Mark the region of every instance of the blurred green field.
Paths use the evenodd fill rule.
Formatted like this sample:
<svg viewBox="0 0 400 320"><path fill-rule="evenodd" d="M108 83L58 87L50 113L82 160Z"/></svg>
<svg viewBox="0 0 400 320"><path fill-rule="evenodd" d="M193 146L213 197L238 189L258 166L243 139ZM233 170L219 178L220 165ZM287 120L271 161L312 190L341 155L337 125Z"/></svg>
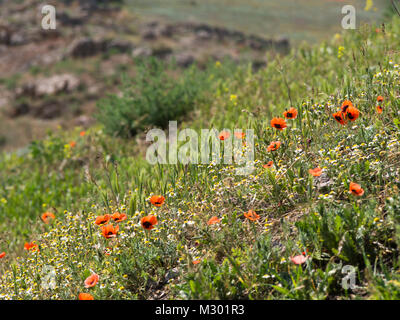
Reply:
<svg viewBox="0 0 400 320"><path fill-rule="evenodd" d="M163 18L174 22L187 21L206 23L238 30L267 37L287 37L294 43L305 40L314 42L324 39L341 30L341 22L342 18L341 9L344 5L350 4L355 6L357 14L357 26L367 22L379 22L388 6L390 1L382 0L374 0L371 8L366 7L368 1L362 0L232 0L127 0L128 5L141 16Z"/></svg>

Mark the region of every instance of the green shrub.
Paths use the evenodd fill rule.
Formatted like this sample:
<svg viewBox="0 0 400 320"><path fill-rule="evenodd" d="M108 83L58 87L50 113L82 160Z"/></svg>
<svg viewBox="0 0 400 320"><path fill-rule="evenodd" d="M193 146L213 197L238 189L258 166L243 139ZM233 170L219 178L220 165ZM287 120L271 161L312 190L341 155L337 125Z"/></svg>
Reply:
<svg viewBox="0 0 400 320"><path fill-rule="evenodd" d="M179 120L195 107L204 97L215 77L210 77L209 73L215 68L210 65L203 70L193 66L183 71L177 76L175 63L166 63L154 58L146 60L138 60L136 75L132 81L124 78L124 87L122 97L115 94L109 96L99 102L97 118L104 126L106 133L127 138L133 136L149 127L156 127L165 128L170 120Z"/></svg>

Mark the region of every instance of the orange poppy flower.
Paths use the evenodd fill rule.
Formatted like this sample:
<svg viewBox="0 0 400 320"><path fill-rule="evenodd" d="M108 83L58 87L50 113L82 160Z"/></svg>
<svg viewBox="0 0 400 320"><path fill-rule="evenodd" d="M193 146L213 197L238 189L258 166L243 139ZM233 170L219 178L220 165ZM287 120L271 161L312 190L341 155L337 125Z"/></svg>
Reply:
<svg viewBox="0 0 400 320"><path fill-rule="evenodd" d="M200 263L202 261L200 260L195 260L191 262L195 265L196 265Z"/></svg>
<svg viewBox="0 0 400 320"><path fill-rule="evenodd" d="M1 252L0 255L0 259L5 257L6 253L5 252Z"/></svg>
<svg viewBox="0 0 400 320"><path fill-rule="evenodd" d="M74 148L76 146L76 142L75 141L71 141L69 144L71 148Z"/></svg>
<svg viewBox="0 0 400 320"><path fill-rule="evenodd" d="M99 280L99 276L97 274L93 273L84 281L85 288L88 288L93 287L97 284Z"/></svg>
<svg viewBox="0 0 400 320"><path fill-rule="evenodd" d="M224 140L228 139L230 137L230 133L227 131L222 131L219 135L219 139L223 141Z"/></svg>
<svg viewBox="0 0 400 320"><path fill-rule="evenodd" d="M382 96L378 96L377 99L378 102L383 102L384 101L384 97Z"/></svg>
<svg viewBox="0 0 400 320"><path fill-rule="evenodd" d="M298 256L291 257L291 261L295 264L297 264L297 265L305 263L307 260L309 258L303 255L296 255Z"/></svg>
<svg viewBox="0 0 400 320"><path fill-rule="evenodd" d="M24 249L30 251L39 251L38 246L38 245L33 242L28 242L30 243L25 243L24 245Z"/></svg>
<svg viewBox="0 0 400 320"><path fill-rule="evenodd" d="M154 205L158 207L161 207L165 200L166 199L162 196L158 195L154 195L150 198L150 202Z"/></svg>
<svg viewBox="0 0 400 320"><path fill-rule="evenodd" d="M245 133L243 132L235 132L234 135L237 139L243 139L245 137Z"/></svg>
<svg viewBox="0 0 400 320"><path fill-rule="evenodd" d="M103 226L101 227L102 235L107 239L111 238L115 238L116 237L119 230L119 226L114 227L112 224L107 224L109 225Z"/></svg>
<svg viewBox="0 0 400 320"><path fill-rule="evenodd" d="M354 107L348 107L347 110L346 114L347 118L351 121L355 121L359 116L359 114L360 114L358 109Z"/></svg>
<svg viewBox="0 0 400 320"><path fill-rule="evenodd" d="M384 109L380 106L378 106L377 105L376 110L378 114L382 114L383 110Z"/></svg>
<svg viewBox="0 0 400 320"><path fill-rule="evenodd" d="M336 121L342 125L346 124L346 122L344 118L344 113L340 111L337 112L331 115L335 118Z"/></svg>
<svg viewBox="0 0 400 320"><path fill-rule="evenodd" d="M287 127L287 125L284 119L279 117L277 118L273 118L271 121L271 126L279 130L282 130Z"/></svg>
<svg viewBox="0 0 400 320"><path fill-rule="evenodd" d="M271 168L273 165L273 161L269 161L268 163L263 165L263 168Z"/></svg>
<svg viewBox="0 0 400 320"><path fill-rule="evenodd" d="M141 220L141 224L144 229L149 230L153 229L154 227L158 222L156 216L152 215L150 215L143 217Z"/></svg>
<svg viewBox="0 0 400 320"><path fill-rule="evenodd" d="M283 113L283 116L288 119L295 119L297 117L298 111L294 108L293 107Z"/></svg>
<svg viewBox="0 0 400 320"><path fill-rule="evenodd" d="M275 141L271 142L267 149L269 151L276 151L281 146L281 142L279 141Z"/></svg>
<svg viewBox="0 0 400 320"><path fill-rule="evenodd" d="M343 102L341 106L341 111L345 113L346 113L348 108L351 107L353 107L353 105L351 101L350 100L347 100L343 101Z"/></svg>
<svg viewBox="0 0 400 320"><path fill-rule="evenodd" d="M116 212L110 217L116 222L120 222L123 221L127 219L127 215L122 213Z"/></svg>
<svg viewBox="0 0 400 320"><path fill-rule="evenodd" d="M220 222L220 219L218 217L214 216L212 217L208 220L207 224L210 225L216 224Z"/></svg>
<svg viewBox="0 0 400 320"><path fill-rule="evenodd" d="M351 181L349 191L354 195L358 196L362 196L364 193L364 191L359 184L352 182Z"/></svg>
<svg viewBox="0 0 400 320"><path fill-rule="evenodd" d="M313 176L316 177L321 176L322 172L322 169L318 167L317 168L311 169L309 169L309 173Z"/></svg>
<svg viewBox="0 0 400 320"><path fill-rule="evenodd" d="M87 293L80 293L79 296L79 300L94 300L94 298L91 294Z"/></svg>
<svg viewBox="0 0 400 320"><path fill-rule="evenodd" d="M80 134L81 138L82 137L87 133L85 131L81 131Z"/></svg>
<svg viewBox="0 0 400 320"><path fill-rule="evenodd" d="M47 224L52 220L55 219L55 215L51 212L46 212L41 215L41 217L42 221Z"/></svg>
<svg viewBox="0 0 400 320"><path fill-rule="evenodd" d="M96 217L95 224L100 225L102 225L108 223L110 219L110 215L108 214L104 215L103 215Z"/></svg>
<svg viewBox="0 0 400 320"><path fill-rule="evenodd" d="M244 216L248 219L252 221L255 221L259 219L261 217L253 210L249 210L249 211L244 213Z"/></svg>

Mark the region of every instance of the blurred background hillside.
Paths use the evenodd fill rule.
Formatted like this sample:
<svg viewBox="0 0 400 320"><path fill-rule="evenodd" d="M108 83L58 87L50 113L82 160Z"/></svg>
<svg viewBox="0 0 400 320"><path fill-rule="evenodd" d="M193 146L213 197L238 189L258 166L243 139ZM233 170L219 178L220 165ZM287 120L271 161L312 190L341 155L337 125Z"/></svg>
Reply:
<svg viewBox="0 0 400 320"><path fill-rule="evenodd" d="M94 115L98 101L110 93L119 94L123 73L135 77L136 59L150 57L169 62L176 61L176 73L196 63L202 69L210 59L214 61L229 59L239 63L251 63L255 69L265 66L269 58L276 54L286 54L294 47L300 46L303 42L312 43L330 39L336 33L341 31L341 8L346 4L353 4L357 10L357 28L364 23L382 23L389 12L390 1L340 0L126 0L107 1L77 0L50 1L56 7L57 30L43 30L41 26L43 1L33 0L2 0L0 4L0 150L10 151L26 146L30 141L43 137L49 130L66 129L78 126L86 128L95 124Z"/></svg>

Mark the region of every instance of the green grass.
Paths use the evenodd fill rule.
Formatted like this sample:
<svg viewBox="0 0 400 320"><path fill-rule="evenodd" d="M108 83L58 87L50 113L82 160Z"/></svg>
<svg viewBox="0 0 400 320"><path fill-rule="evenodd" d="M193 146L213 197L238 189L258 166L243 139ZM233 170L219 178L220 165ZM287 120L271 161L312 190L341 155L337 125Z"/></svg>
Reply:
<svg viewBox="0 0 400 320"><path fill-rule="evenodd" d="M365 23L380 22L389 2L374 0L374 7L366 11L366 0L352 0L347 2L319 0L284 0L280 1L262 0L203 0L199 1L185 0L128 0L127 3L133 11L144 17L161 17L168 21L179 22L190 20L191 21L224 27L262 36L275 38L285 36L295 43L305 40L313 42L326 39L337 32L341 32L341 22L342 18L341 9L345 4L354 5L357 11L357 22L359 26Z"/></svg>
<svg viewBox="0 0 400 320"><path fill-rule="evenodd" d="M371 26L348 32L318 46L301 46L286 57L273 59L265 69L253 72L251 66L238 66L212 83L208 99L197 101L195 107L180 124L180 128L253 129L256 135L254 171L250 176L235 175L235 165L151 165L144 160L146 148L143 134L126 140L107 135L104 126L94 127L82 137L78 131L53 133L46 140L34 142L23 154L2 155L0 175L0 209L1 227L0 252L6 251L6 257L0 259L0 299L77 299L80 292L89 292L97 299L158 299L160 291L168 299L398 299L400 294L399 259L400 230L399 133L400 57L398 53L400 22L397 16L382 32ZM120 223L117 238L105 239L94 222L97 216L117 212L125 212L128 218ZM350 99L360 112L359 118L342 126L332 117L345 99ZM270 118L278 116L292 105L298 110L297 119L287 120L287 128L281 132L270 126ZM353 268L357 288L345 289L342 285L345 265ZM55 268L55 288L46 289L42 286L48 266ZM139 221L146 215L157 215L158 222L153 230L145 231ZM93 271L99 275L100 282L92 288L84 288L84 281ZM153 193L163 195L167 199L161 207L155 207L148 200ZM365 192L359 197L349 193L350 182L359 183ZM44 225L39 216L45 211L55 212L56 220ZM36 241L41 252L23 250L23 242ZM296 265L290 259L303 253L309 257L304 264ZM244 213L252 209L261 217L256 221L246 220ZM382 115L375 112L379 94L384 97ZM308 170L317 167L324 169L321 178L311 176ZM270 152L266 149L273 140L282 142L278 150ZM209 73L210 78L226 67L223 62ZM221 221L208 226L207 221L215 215ZM271 169L262 166L273 160ZM71 140L77 142L74 147L67 146Z"/></svg>

